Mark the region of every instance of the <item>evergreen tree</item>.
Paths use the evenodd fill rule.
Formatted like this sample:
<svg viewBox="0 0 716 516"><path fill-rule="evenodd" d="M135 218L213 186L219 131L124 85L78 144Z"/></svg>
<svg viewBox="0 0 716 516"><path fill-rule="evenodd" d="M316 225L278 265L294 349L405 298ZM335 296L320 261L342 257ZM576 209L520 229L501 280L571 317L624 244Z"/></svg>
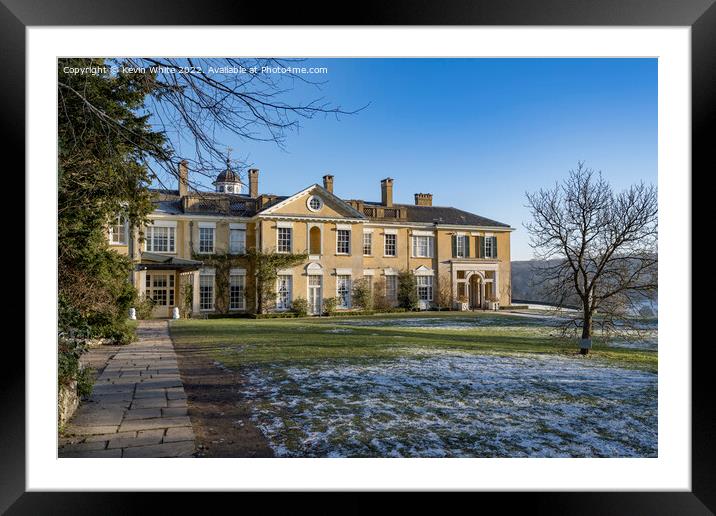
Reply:
<svg viewBox="0 0 716 516"><path fill-rule="evenodd" d="M397 295L398 305L409 310L416 310L418 307L417 284L414 274L409 271L401 271L398 276L398 291Z"/></svg>
<svg viewBox="0 0 716 516"><path fill-rule="evenodd" d="M64 333L77 329L79 317L84 323L85 333L93 336L108 337L122 340L127 338L125 323L128 309L134 301L135 292L128 280L131 273L131 260L111 250L108 245L108 226L120 213L133 228L143 223L151 209L147 159L169 159L163 134L153 131L149 123L149 115L142 112L151 83L144 75L113 73L103 59L58 59L58 293L61 305L68 309L60 311L60 331ZM92 66L98 73L72 73L71 70ZM75 314L75 318L63 317L66 312Z"/></svg>

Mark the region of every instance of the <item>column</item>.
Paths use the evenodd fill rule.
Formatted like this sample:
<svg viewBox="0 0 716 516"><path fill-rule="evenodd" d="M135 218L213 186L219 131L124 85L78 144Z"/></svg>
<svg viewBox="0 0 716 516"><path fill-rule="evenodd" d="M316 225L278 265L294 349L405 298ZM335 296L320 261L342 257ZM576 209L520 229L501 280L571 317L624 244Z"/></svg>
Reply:
<svg viewBox="0 0 716 516"><path fill-rule="evenodd" d="M457 272L453 264L451 267L451 303L454 303L457 299ZM453 309L452 305L449 309Z"/></svg>
<svg viewBox="0 0 716 516"><path fill-rule="evenodd" d="M143 297L146 289L146 277L147 273L146 270L140 270L138 274L138 284L135 285L135 289L136 288L140 297Z"/></svg>
<svg viewBox="0 0 716 516"><path fill-rule="evenodd" d="M191 279L193 287L192 312L195 318L200 312L200 295L199 291L200 287L199 277L201 271L197 270L192 272Z"/></svg>

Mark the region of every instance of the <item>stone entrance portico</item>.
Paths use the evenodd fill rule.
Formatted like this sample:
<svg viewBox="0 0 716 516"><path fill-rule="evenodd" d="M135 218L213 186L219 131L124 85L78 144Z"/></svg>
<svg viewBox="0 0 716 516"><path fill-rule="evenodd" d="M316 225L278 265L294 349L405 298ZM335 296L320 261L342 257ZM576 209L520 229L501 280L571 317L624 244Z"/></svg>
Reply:
<svg viewBox="0 0 716 516"><path fill-rule="evenodd" d="M456 302L463 297L467 299L470 309L478 309L487 308L487 300L500 292L499 273L499 265L497 261L473 260L462 260L458 262L450 262L450 267L452 291L452 297Z"/></svg>

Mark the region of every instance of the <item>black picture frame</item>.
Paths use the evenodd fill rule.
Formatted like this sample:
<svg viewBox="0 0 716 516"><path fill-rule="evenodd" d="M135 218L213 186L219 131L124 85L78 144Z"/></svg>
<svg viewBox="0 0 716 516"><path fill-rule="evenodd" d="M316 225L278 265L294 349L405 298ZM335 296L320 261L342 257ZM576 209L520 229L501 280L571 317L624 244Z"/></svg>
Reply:
<svg viewBox="0 0 716 516"><path fill-rule="evenodd" d="M275 4L266 2L165 0L151 2L126 0L109 3L92 0L67 0L60 2L45 0L0 0L0 69L2 73L0 95L3 146L17 158L16 170L24 169L24 154L15 150L25 148L25 29L30 26L143 25L389 25L618 26L691 26L692 65L692 170L707 174L710 169L716 111L716 6L713 0L492 0L488 1L460 0L447 1L405 0L389 2L364 1L340 9L328 9L297 2L276 8ZM480 493L483 497L495 499L506 509L522 503L534 512L556 514L713 514L716 510L716 458L714 452L716 429L708 346L692 346L692 491L686 492ZM6 346L3 355L5 364L0 399L0 511L9 514L62 514L66 513L107 514L131 513L146 505L148 495L125 496L121 493L55 493L25 492L25 352L20 346ZM186 502L185 496L175 494L162 502L164 513L181 508ZM353 509L360 508L361 502L351 503ZM689 171L684 171L684 180L690 180ZM340 12L350 12L350 17L341 16Z"/></svg>

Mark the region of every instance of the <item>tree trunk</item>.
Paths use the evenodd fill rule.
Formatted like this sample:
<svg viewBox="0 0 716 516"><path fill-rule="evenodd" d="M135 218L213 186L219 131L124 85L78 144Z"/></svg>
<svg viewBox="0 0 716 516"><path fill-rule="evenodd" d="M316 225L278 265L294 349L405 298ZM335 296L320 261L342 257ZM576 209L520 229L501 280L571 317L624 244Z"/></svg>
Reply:
<svg viewBox="0 0 716 516"><path fill-rule="evenodd" d="M584 315L581 339L591 339L592 333L592 314L589 308L586 305L584 308ZM589 349L580 346L580 354L585 355L589 354Z"/></svg>

